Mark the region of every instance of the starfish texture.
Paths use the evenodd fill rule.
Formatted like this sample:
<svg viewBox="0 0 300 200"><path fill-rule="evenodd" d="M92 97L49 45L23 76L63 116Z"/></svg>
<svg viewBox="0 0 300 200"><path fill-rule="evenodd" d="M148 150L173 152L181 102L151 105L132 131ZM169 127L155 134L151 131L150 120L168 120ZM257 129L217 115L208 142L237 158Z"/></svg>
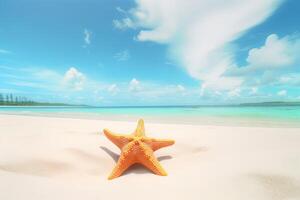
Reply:
<svg viewBox="0 0 300 200"><path fill-rule="evenodd" d="M115 134L110 131L106 129L103 131L106 137L113 143L121 150L121 154L119 158L115 167L108 178L110 180L118 177L127 169L132 165L136 163L142 164L149 169L154 173L158 175L165 176L167 175L166 171L162 167L157 159L154 155L154 151L164 147L169 146L174 144L174 140L168 140L158 139L152 138L145 136L144 122L141 118L138 122L138 125L135 131L131 135L127 135Z"/></svg>

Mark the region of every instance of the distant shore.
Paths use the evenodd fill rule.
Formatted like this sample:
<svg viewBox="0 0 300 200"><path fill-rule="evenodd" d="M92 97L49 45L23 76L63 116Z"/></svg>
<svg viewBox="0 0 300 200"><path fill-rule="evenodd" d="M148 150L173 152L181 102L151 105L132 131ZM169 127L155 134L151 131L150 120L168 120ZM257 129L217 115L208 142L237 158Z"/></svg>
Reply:
<svg viewBox="0 0 300 200"><path fill-rule="evenodd" d="M2 101L0 101L0 107L16 107L23 106L34 107L43 106L48 107L46 106L53 107L61 106L72 107L80 107L101 108L157 108L164 107L162 108L168 107L172 108L173 107L195 107L193 108L202 107L230 107L251 106L300 106L300 102L294 101L281 101L259 102L246 103L232 104L206 104L200 105L202 104L196 105L198 104L192 105L145 105L133 106L127 105L121 106L123 105L117 106L99 106L80 104L55 103L45 102L10 102L9 103Z"/></svg>

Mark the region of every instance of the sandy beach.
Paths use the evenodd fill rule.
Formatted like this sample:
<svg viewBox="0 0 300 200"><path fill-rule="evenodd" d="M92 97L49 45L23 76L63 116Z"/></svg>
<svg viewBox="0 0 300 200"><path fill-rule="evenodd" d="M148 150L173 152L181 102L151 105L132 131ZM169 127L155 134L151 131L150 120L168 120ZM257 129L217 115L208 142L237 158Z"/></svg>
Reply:
<svg viewBox="0 0 300 200"><path fill-rule="evenodd" d="M77 199L95 200L104 199L196 199L215 200L219 199L238 200L279 200L283 199L290 200L300 199L300 128L287 128L215 126L172 124L159 124L145 121L146 135L159 138L170 138L176 141L175 145L158 150L155 154L169 175L165 177L157 176L141 166L135 166L131 168L122 176L108 182L107 177L114 166L120 152L102 133L103 128L108 128L113 131L126 134L130 133L136 128L136 122L113 121L30 116L0 115L0 199L7 200L13 200L26 199L30 200Z"/></svg>

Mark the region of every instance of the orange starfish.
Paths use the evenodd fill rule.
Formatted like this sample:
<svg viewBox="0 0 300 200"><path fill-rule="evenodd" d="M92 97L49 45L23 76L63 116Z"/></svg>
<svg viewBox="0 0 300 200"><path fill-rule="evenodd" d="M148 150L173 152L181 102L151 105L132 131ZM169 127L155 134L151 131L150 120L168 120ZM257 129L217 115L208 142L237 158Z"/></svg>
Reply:
<svg viewBox="0 0 300 200"><path fill-rule="evenodd" d="M117 146L118 146L121 151L121 154L115 167L108 178L110 180L118 177L127 169L132 165L136 163L140 163L149 169L157 175L166 176L167 174L158 161L154 155L154 151L164 147L169 146L174 144L174 140L166 140L150 138L146 136L145 137L144 120L140 119L137 127L133 134L129 135L125 135L115 134L108 130L104 128L104 133L107 138Z"/></svg>

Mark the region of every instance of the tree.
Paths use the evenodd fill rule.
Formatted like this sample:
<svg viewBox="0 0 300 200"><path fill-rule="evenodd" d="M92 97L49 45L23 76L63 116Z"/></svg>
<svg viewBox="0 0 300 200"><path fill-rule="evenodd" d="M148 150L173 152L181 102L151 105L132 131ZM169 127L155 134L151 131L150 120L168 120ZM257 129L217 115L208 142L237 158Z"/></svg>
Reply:
<svg viewBox="0 0 300 200"><path fill-rule="evenodd" d="M9 102L9 95L7 93L6 98L6 102L5 100L6 104L9 104L10 100Z"/></svg>
<svg viewBox="0 0 300 200"><path fill-rule="evenodd" d="M10 94L10 103L13 104L14 103L13 94Z"/></svg>
<svg viewBox="0 0 300 200"><path fill-rule="evenodd" d="M18 102L19 104L23 104L22 97L20 96L18 96Z"/></svg>
<svg viewBox="0 0 300 200"><path fill-rule="evenodd" d="M0 103L1 105L4 104L4 97L0 92Z"/></svg>
<svg viewBox="0 0 300 200"><path fill-rule="evenodd" d="M23 96L19 96L11 94L1 94L0 92L0 105L31 105L35 104L35 102L28 98Z"/></svg>

